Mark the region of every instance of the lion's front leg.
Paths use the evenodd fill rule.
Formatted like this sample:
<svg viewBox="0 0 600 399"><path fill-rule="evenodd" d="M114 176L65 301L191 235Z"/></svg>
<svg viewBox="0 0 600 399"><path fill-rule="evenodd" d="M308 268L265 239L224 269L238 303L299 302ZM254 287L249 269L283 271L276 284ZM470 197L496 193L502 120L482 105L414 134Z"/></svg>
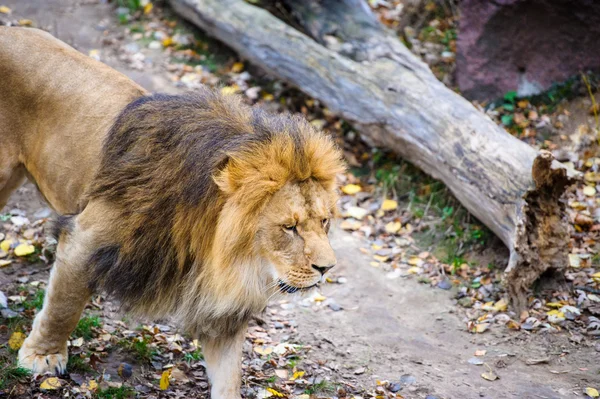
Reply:
<svg viewBox="0 0 600 399"><path fill-rule="evenodd" d="M35 374L42 374L47 372L61 374L65 372L68 358L67 349L67 341L71 333L76 327L81 314L91 294L87 286L88 280L83 267L85 263L85 257L81 257L77 250L73 248L73 238L68 246L60 242L57 252L57 259L50 276L42 310L37 314L33 323L32 330L19 351L19 366L29 369Z"/></svg>
<svg viewBox="0 0 600 399"><path fill-rule="evenodd" d="M245 324L237 333L231 336L212 338L206 338L202 340L202 348L204 357L207 364L207 371L211 384L211 399L237 399L241 398L240 394L241 376L241 368L242 350L246 328Z"/></svg>

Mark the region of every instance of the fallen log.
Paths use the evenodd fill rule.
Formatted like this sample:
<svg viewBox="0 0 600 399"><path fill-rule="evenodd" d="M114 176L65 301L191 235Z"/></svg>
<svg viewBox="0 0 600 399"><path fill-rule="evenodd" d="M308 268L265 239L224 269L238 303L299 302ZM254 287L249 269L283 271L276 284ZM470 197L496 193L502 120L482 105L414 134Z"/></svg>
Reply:
<svg viewBox="0 0 600 399"><path fill-rule="evenodd" d="M460 202L503 241L511 252L505 275L505 282L516 309L526 306L526 294L534 281L544 274L561 275L567 264L569 234L562 195L573 178L548 152L539 153L503 130L470 103L438 81L426 65L408 51L394 34L378 23L363 0L286 1L286 5L299 22L303 33L291 27L263 9L239 0L170 0L171 6L182 16L238 52L245 58L321 101L331 110L351 122L363 137L375 145L387 147L446 184Z"/></svg>

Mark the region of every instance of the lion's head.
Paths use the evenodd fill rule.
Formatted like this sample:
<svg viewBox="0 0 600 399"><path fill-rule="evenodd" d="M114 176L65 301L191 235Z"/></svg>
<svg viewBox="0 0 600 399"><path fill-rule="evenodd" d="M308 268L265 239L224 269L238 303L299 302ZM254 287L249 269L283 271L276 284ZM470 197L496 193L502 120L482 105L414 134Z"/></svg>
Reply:
<svg viewBox="0 0 600 399"><path fill-rule="evenodd" d="M204 89L184 96L155 95L141 98L128 106L118 118L106 140L102 163L89 195L90 200L107 205L113 214L105 247L98 249L90 261L93 266L93 284L114 295L132 310L143 314L166 315L175 311L195 329L212 330L223 327L221 319L229 317L241 321L265 307L267 298L276 291L291 293L313 287L336 261L327 234L336 209L336 175L344 169L341 153L330 137L311 126L304 118L287 114L274 115L242 104L238 97L224 96L215 90Z"/></svg>

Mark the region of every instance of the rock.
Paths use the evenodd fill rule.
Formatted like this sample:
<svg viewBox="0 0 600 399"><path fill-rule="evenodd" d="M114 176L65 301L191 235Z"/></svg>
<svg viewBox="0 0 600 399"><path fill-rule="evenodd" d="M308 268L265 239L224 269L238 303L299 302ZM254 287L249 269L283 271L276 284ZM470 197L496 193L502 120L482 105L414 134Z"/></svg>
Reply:
<svg viewBox="0 0 600 399"><path fill-rule="evenodd" d="M463 95L470 99L491 100L501 97L507 92L514 90L521 96L532 95L547 89L554 83L563 81L582 71L600 69L600 52L588 50L598 47L596 41L600 33L600 2L591 0L511 0L493 1L463 0L460 4L460 17L457 42L456 75L458 85Z"/></svg>
<svg viewBox="0 0 600 399"><path fill-rule="evenodd" d="M447 278L443 278L437 285L437 287L444 290L450 290L452 287L452 283Z"/></svg>
<svg viewBox="0 0 600 399"><path fill-rule="evenodd" d="M395 393L401 390L402 389L402 385L399 383L392 383L388 388L388 390L394 393Z"/></svg>
<svg viewBox="0 0 600 399"><path fill-rule="evenodd" d="M3 292L1 290L0 292L0 308L7 308L8 306L7 302L7 298Z"/></svg>
<svg viewBox="0 0 600 399"><path fill-rule="evenodd" d="M18 313L11 310L11 309L6 308L1 310L0 309L0 314L3 318L8 319L14 318L18 316L19 315Z"/></svg>
<svg viewBox="0 0 600 399"><path fill-rule="evenodd" d="M407 374L400 376L400 384L405 385L411 385L415 383L416 382L416 378L413 376Z"/></svg>
<svg viewBox="0 0 600 399"><path fill-rule="evenodd" d="M366 369L365 367L360 367L355 370L354 369L354 374L357 375L359 375L365 373Z"/></svg>
<svg viewBox="0 0 600 399"><path fill-rule="evenodd" d="M150 49L157 50L162 48L162 44L158 41L154 40L148 44L148 48Z"/></svg>
<svg viewBox="0 0 600 399"><path fill-rule="evenodd" d="M330 303L328 305L330 309L337 312L338 311L342 310L342 307L338 304L334 302Z"/></svg>
<svg viewBox="0 0 600 399"><path fill-rule="evenodd" d="M279 322L274 322L274 328L277 329L283 329L284 327L283 323Z"/></svg>
<svg viewBox="0 0 600 399"><path fill-rule="evenodd" d="M140 51L140 47L137 43L133 42L126 44L123 48L123 50L127 53L132 54L136 53Z"/></svg>

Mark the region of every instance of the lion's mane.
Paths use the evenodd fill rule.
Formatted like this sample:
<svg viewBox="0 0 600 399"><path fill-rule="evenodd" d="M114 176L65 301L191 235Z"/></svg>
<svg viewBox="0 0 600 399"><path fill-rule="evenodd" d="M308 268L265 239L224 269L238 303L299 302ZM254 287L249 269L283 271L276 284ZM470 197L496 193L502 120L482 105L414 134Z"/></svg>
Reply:
<svg viewBox="0 0 600 399"><path fill-rule="evenodd" d="M129 104L116 120L105 141L101 166L88 194L89 201L103 201L118 213L117 221L110 226L111 236L106 244L97 249L89 261L92 275L92 289L103 290L118 299L127 310L140 315L157 317L176 316L194 335L212 335L235 332L252 314L265 308L267 292L260 275L265 266L253 245L258 218L270 196L288 182L314 179L330 192L335 190L335 177L343 168L341 155L331 138L317 131L301 117L284 114L274 115L244 104L235 96L226 96L207 88L192 94L177 96L161 95L145 96Z"/></svg>

